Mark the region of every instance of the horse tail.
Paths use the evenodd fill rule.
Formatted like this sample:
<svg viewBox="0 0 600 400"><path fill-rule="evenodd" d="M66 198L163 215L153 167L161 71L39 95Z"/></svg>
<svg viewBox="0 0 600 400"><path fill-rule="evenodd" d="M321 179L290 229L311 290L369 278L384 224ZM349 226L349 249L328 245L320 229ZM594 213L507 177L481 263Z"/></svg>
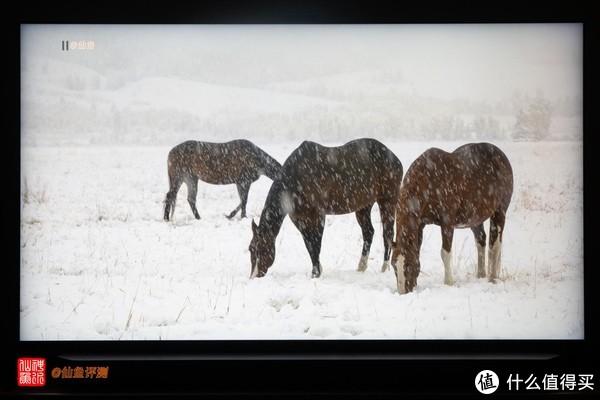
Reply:
<svg viewBox="0 0 600 400"><path fill-rule="evenodd" d="M173 218L173 216L175 208L176 202L176 198L170 198L170 191L166 196L165 200L163 201L164 207L164 218L166 221L174 219Z"/></svg>
<svg viewBox="0 0 600 400"><path fill-rule="evenodd" d="M174 212L176 204L176 197L177 191L176 187L178 186L176 180L177 180L175 176L172 176L169 172L169 191L166 196L165 201L165 208L166 212L169 212L170 219L172 219ZM166 207L170 207L168 210Z"/></svg>
<svg viewBox="0 0 600 400"><path fill-rule="evenodd" d="M173 218L176 202L177 193L182 183L182 180L176 159L175 160L176 156L173 151L174 150L170 150L168 158L168 168L169 186L169 190L166 195L164 202L164 219L168 221L168 220Z"/></svg>

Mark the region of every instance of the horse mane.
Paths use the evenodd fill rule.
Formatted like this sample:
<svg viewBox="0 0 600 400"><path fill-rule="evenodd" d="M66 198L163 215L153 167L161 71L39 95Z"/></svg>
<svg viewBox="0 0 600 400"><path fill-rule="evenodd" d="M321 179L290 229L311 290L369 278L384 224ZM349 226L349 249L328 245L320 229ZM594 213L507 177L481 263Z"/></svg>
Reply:
<svg viewBox="0 0 600 400"><path fill-rule="evenodd" d="M264 168L264 174L269 178L274 181L281 179L282 166L279 162L257 146L255 146L256 151L259 159L261 163Z"/></svg>
<svg viewBox="0 0 600 400"><path fill-rule="evenodd" d="M283 183L279 180L275 180L271 186L265 202L265 205L262 211L259 223L259 228L262 232L271 234L274 239L277 236L287 212L284 208L282 202L282 197L285 191Z"/></svg>

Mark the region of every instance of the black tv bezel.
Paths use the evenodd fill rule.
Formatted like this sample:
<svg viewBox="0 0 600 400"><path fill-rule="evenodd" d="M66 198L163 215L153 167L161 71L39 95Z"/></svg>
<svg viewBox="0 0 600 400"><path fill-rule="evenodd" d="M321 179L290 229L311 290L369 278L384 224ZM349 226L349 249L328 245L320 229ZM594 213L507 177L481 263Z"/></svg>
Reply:
<svg viewBox="0 0 600 400"><path fill-rule="evenodd" d="M185 362L198 366L206 362L282 362L297 364L306 361L335 365L340 362L355 362L374 363L376 370L382 371L389 362L396 362L408 369L410 364L425 362L426 368L433 368L437 365L452 365L452 360L467 362L477 360L553 360L570 365L595 365L593 359L598 343L593 313L597 298L594 288L598 273L584 252L584 340L353 340L203 341L21 341L19 336L20 256L20 121L20 24L33 23L290 23L483 23L571 22L584 23L584 137L583 141L584 185L584 249L592 244L590 227L595 220L589 205L594 204L591 191L592 132L598 127L591 114L593 100L591 88L597 83L592 71L598 70L594 52L598 30L595 21L583 10L546 9L544 13L527 13L527 9L451 9L447 7L432 11L424 7L408 13L404 7L379 8L376 4L366 8L351 3L340 9L323 6L296 7L288 5L271 8L253 8L247 5L240 8L228 8L228 4L191 6L165 12L156 6L140 14L134 5L115 10L101 5L91 6L86 3L63 8L52 4L30 9L23 8L6 27L9 44L8 70L5 75L8 98L6 102L7 118L5 118L6 154L2 161L6 170L10 171L8 190L3 197L3 232L8 279L3 279L5 300L9 313L3 322L6 348L2 360L2 386L15 390L14 365L18 356L39 355L54 359L65 359L81 357L127 361L140 366L139 360L153 360L165 366Z"/></svg>

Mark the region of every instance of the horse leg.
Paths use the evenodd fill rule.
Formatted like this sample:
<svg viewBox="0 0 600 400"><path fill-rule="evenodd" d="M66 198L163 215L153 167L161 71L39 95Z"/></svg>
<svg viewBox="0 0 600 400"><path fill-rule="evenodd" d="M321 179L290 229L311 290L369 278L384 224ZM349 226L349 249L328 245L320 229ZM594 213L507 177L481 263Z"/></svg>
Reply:
<svg viewBox="0 0 600 400"><path fill-rule="evenodd" d="M251 184L252 183L247 183L245 182L240 185L236 186L238 187L238 191L241 201L241 218L246 218L246 208L248 197L249 191Z"/></svg>
<svg viewBox="0 0 600 400"><path fill-rule="evenodd" d="M196 205L197 189L198 181L195 177L190 177L186 180L186 184L188 189L188 202L194 215L196 219L200 219L200 216L197 210Z"/></svg>
<svg viewBox="0 0 600 400"><path fill-rule="evenodd" d="M322 268L319 260L323 233L325 222L325 215L320 215L316 213L314 215L298 217L290 215L291 220L301 233L306 247L309 253L313 267L312 270L312 278L319 278L322 272Z"/></svg>
<svg viewBox="0 0 600 400"><path fill-rule="evenodd" d="M394 203L392 202L383 202L378 204L380 209L380 213L382 224L383 230L384 252L384 259L382 267L380 272L384 272L389 269L389 261L392 247L394 231L395 214Z"/></svg>
<svg viewBox="0 0 600 400"><path fill-rule="evenodd" d="M237 213L241 208L241 203L229 214L224 215L229 219L232 219Z"/></svg>
<svg viewBox="0 0 600 400"><path fill-rule="evenodd" d="M442 238L442 242L441 257L444 264L445 274L444 283L447 285L453 285L454 281L452 271L452 257L451 250L454 228L446 226L441 226Z"/></svg>
<svg viewBox="0 0 600 400"><path fill-rule="evenodd" d="M423 224L422 224L418 227L417 238L417 248L420 249L421 249L423 238L423 233L425 225ZM420 273L420 263L418 263L417 266L417 277Z"/></svg>
<svg viewBox="0 0 600 400"><path fill-rule="evenodd" d="M165 202L164 213L164 220L167 221L172 217L174 212L177 194L183 181L171 175L169 178L170 187L165 199L164 204Z"/></svg>
<svg viewBox="0 0 600 400"><path fill-rule="evenodd" d="M239 210L241 210L241 218L246 218L246 207L248 196L249 190L251 183L240 183L236 185L237 189L240 199L240 204L229 214L225 216L230 219L236 215Z"/></svg>
<svg viewBox="0 0 600 400"><path fill-rule="evenodd" d="M479 225L471 228L475 238L477 249L478 256L477 269L477 278L485 278L486 276L485 259L486 235L483 224Z"/></svg>
<svg viewBox="0 0 600 400"><path fill-rule="evenodd" d="M242 189L241 184L236 184L237 190L240 197L240 204L229 214L225 216L229 219L232 219L242 207Z"/></svg>
<svg viewBox="0 0 600 400"><path fill-rule="evenodd" d="M358 266L357 271L363 272L367 269L368 263L368 258L373 237L374 233L374 229L371 220L371 213L372 205L359 210L355 213L357 220L362 230L363 242L362 254Z"/></svg>
<svg viewBox="0 0 600 400"><path fill-rule="evenodd" d="M490 220L489 247L488 255L489 265L489 281L494 282L499 276L501 261L501 254L502 238L505 222L505 211L501 210L497 210L492 216Z"/></svg>

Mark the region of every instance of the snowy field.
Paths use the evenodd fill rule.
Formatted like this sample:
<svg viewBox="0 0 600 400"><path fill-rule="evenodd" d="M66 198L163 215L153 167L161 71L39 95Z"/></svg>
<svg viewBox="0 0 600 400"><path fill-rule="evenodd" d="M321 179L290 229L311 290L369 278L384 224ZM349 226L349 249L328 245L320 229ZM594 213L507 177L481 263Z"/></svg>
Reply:
<svg viewBox="0 0 600 400"><path fill-rule="evenodd" d="M187 203L185 185L179 193L174 223L162 221L164 197L168 189L166 163L168 147L126 146L24 147L22 151L21 276L21 340L103 340L304 339L579 339L583 337L583 255L582 142L499 143L515 169L515 190L505 226L501 279L496 285L475 277L476 249L470 229L455 230L453 249L455 286L443 285L443 266L440 256L441 240L439 226L426 227L421 254L422 271L415 292L398 296L393 270L381 274L383 246L377 205L371 214L376 232L366 273L355 272L363 242L354 214L327 217L321 257L324 272L320 279L310 279L310 260L299 233L287 217L277 240L277 257L266 278L249 280L250 260L248 245L251 237L250 218L258 219L271 182L264 176L251 187L248 205L248 218L229 220L223 217L239 203L236 187L199 184L197 205L202 219L195 221ZM406 169L420 153L433 145L451 151L464 142L385 142L398 156ZM300 142L278 143L255 142L281 162Z"/></svg>

